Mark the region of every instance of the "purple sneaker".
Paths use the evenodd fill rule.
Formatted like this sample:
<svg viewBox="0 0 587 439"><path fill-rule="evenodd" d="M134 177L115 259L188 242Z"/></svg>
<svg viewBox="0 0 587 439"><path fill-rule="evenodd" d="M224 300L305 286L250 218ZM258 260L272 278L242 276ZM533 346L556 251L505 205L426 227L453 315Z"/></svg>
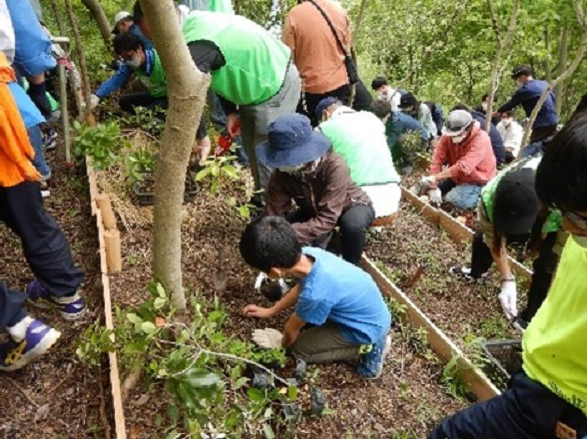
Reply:
<svg viewBox="0 0 587 439"><path fill-rule="evenodd" d="M61 333L38 320L34 319L27 328L25 338L19 342L11 339L7 342L0 344L0 371L11 372L22 368L31 362L37 359L48 351L60 337Z"/></svg>
<svg viewBox="0 0 587 439"><path fill-rule="evenodd" d="M72 296L60 297L60 298L49 295L51 294L36 280L33 281L27 285L26 292L30 303L39 308L49 308L58 309L65 320L76 320L85 313L87 309L85 301L77 292Z"/></svg>

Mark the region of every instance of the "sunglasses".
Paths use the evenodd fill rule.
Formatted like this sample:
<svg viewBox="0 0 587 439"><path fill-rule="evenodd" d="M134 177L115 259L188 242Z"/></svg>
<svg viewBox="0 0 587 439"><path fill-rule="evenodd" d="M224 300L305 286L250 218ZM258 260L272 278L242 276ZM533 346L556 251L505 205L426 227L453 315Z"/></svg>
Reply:
<svg viewBox="0 0 587 439"><path fill-rule="evenodd" d="M587 232L587 218L580 215L574 212L572 212L568 211L563 214L566 219L575 227L582 230L586 230Z"/></svg>

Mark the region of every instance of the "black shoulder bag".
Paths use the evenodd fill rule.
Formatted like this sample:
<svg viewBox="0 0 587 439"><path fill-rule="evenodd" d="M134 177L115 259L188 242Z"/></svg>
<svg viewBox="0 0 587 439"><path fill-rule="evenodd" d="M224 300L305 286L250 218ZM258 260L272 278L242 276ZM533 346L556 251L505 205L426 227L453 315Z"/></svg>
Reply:
<svg viewBox="0 0 587 439"><path fill-rule="evenodd" d="M339 37L332 23L322 8L312 0L308 0L321 14L329 26L337 42L339 47L342 51L345 57L344 61L347 72L348 79L350 84L353 85L358 82L359 78L357 68L350 54L346 50Z"/></svg>

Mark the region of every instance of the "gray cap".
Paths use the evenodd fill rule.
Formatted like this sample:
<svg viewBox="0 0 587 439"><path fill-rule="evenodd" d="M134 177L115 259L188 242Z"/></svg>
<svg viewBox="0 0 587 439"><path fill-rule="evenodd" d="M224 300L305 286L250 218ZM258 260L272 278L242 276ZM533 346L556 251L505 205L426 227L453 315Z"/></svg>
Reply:
<svg viewBox="0 0 587 439"><path fill-rule="evenodd" d="M463 132L473 123L473 119L471 114L465 110L453 110L448 116L442 129L442 134L452 137L460 135Z"/></svg>

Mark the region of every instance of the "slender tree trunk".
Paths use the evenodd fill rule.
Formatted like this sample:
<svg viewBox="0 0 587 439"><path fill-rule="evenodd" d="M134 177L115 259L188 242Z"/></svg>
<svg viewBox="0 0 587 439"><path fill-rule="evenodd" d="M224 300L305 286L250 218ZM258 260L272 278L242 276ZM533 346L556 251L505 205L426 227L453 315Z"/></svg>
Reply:
<svg viewBox="0 0 587 439"><path fill-rule="evenodd" d="M61 13L60 13L56 3L56 0L51 0L51 6L59 29L60 35L61 36L66 36L67 34L62 18Z"/></svg>
<svg viewBox="0 0 587 439"><path fill-rule="evenodd" d="M569 40L568 36L569 32L569 28L568 25L565 25L562 31L561 36L561 40L559 50L558 70L557 73L558 76L562 75L566 68L568 59L568 50ZM560 118L562 107L564 92L565 87L563 82L560 82L556 88L556 106L557 114Z"/></svg>
<svg viewBox="0 0 587 439"><path fill-rule="evenodd" d="M520 150L518 158L521 157L522 151L527 145L533 125L541 108L551 91L556 88L559 84L563 82L573 74L579 66L584 58L587 47L587 21L580 0L578 0L575 4L577 19L581 27L582 34L577 52L573 61L567 69L564 65L559 65L559 69L562 73L554 80L549 85L544 91L532 112L529 120L525 129L524 136L521 145L523 146Z"/></svg>
<svg viewBox="0 0 587 439"><path fill-rule="evenodd" d="M552 79L552 72L548 60L545 60L543 64L544 69L545 73L545 77L546 81L550 82ZM546 53L550 53L550 42L548 28L546 25L544 31L544 35L545 49Z"/></svg>
<svg viewBox="0 0 587 439"><path fill-rule="evenodd" d="M107 46L109 45L112 37L111 30L111 26L107 18L101 5L98 0L81 0L88 10L98 25L101 34L104 41Z"/></svg>
<svg viewBox="0 0 587 439"><path fill-rule="evenodd" d="M89 117L87 110L90 108L90 98L91 94L90 83L88 74L84 48L82 42L78 27L72 7L71 0L65 0L66 8L71 28L74 35L79 62L80 71L82 86L82 92L83 90L86 112L85 118Z"/></svg>
<svg viewBox="0 0 587 439"><path fill-rule="evenodd" d="M352 36L352 41L355 45L360 31L361 25L364 15L366 4L366 0L361 0L361 2L358 15L355 23L355 27Z"/></svg>
<svg viewBox="0 0 587 439"><path fill-rule="evenodd" d="M486 113L486 118L485 123L487 133L490 129L493 110L493 100L499 79L499 67L501 60L502 53L511 45L516 27L517 18L520 5L520 0L515 0L512 11L509 24L505 36L501 32L493 8L492 0L487 0L488 7L490 11L493 27L496 34L497 46L495 57L493 62L490 82L488 102Z"/></svg>
<svg viewBox="0 0 587 439"><path fill-rule="evenodd" d="M142 7L154 38L154 42L166 74L168 86L169 107L155 172L155 193L153 253L153 269L155 276L162 280L165 286L171 293L173 305L180 311L185 310L186 306L181 267L181 223L186 174L190 155L194 142L197 127L203 112L210 77L199 72L192 60L180 29L172 0L141 0Z"/></svg>

